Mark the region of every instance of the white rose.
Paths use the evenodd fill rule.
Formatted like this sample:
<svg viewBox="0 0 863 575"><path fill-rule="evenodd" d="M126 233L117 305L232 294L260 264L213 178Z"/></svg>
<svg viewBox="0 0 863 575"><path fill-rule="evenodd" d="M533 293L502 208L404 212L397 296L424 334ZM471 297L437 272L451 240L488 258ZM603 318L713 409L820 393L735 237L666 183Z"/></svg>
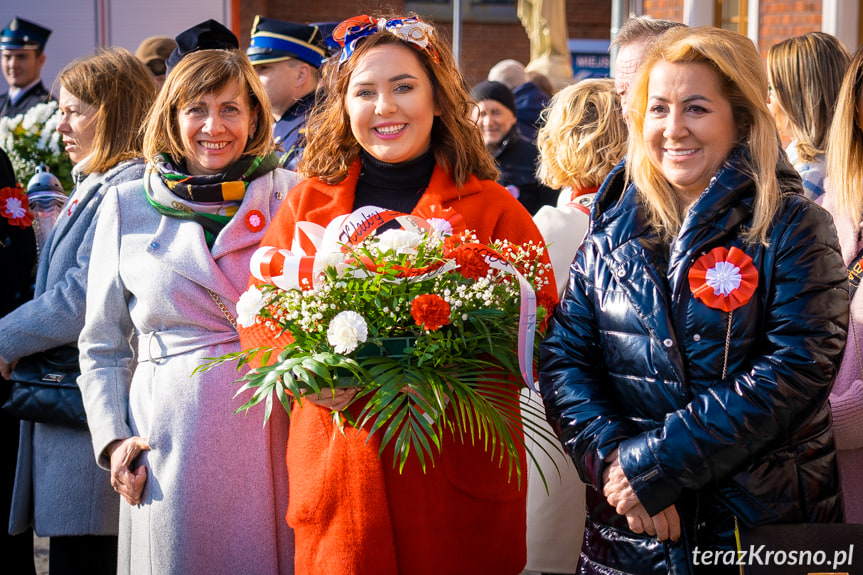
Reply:
<svg viewBox="0 0 863 575"><path fill-rule="evenodd" d="M343 311L336 315L330 323L327 332L327 340L334 348L335 353L340 354L346 354L352 352L357 348L358 344L367 341L368 329L366 322L362 316L356 312L352 311Z"/></svg>
<svg viewBox="0 0 863 575"><path fill-rule="evenodd" d="M422 236L414 232L402 229L393 229L382 232L379 237L377 246L380 253L384 253L389 251L393 251L397 254L415 254L419 245L422 240Z"/></svg>
<svg viewBox="0 0 863 575"><path fill-rule="evenodd" d="M242 326L247 328L255 325L256 316L265 303L265 299L261 291L254 286L250 286L248 290L241 295L237 303L237 323Z"/></svg>

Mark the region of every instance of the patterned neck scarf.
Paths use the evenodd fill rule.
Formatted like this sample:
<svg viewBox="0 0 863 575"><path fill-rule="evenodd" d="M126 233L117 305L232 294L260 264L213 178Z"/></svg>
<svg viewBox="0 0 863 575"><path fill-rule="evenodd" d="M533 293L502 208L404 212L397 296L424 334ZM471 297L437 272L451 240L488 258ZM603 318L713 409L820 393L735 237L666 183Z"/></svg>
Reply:
<svg viewBox="0 0 863 575"><path fill-rule="evenodd" d="M207 244L211 248L220 231L226 226L241 205L248 185L255 179L268 173L277 167L278 159L274 152L263 156L243 156L223 173L214 175L191 176L182 171L184 166L175 167L165 154L148 164L144 179L144 188L151 205L162 215L195 221L203 227Z"/></svg>

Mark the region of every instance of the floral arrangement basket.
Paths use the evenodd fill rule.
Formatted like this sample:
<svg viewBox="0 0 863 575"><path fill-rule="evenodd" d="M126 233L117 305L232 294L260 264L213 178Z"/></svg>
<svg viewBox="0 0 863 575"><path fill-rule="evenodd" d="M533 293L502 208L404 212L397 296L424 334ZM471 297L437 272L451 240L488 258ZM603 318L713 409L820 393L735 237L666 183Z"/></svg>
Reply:
<svg viewBox="0 0 863 575"><path fill-rule="evenodd" d="M59 180L68 196L73 187L71 161L60 145L60 135L56 130L61 118L56 100L32 106L26 113L14 116L0 118L0 145L6 152L14 168L17 179L24 187L35 173L38 166L44 164Z"/></svg>
<svg viewBox="0 0 863 575"><path fill-rule="evenodd" d="M277 399L290 414L291 404L311 394L326 395L339 387L358 390L351 402L356 408L333 412L337 423L369 428L370 434L381 434L381 450L394 441L395 465L402 469L413 451L424 469L441 449L445 432L482 443L492 457L506 458L520 478L519 451L525 428L548 435L520 416L518 389L533 384L534 331L546 314L547 305L536 305L536 292L550 281L550 265L541 263L542 245L515 245L502 241L483 246L455 211L436 206L421 218L369 206L335 220L325 228L308 222L298 224L291 251L262 246L252 258L252 272L263 284L245 291L237 305L238 323L246 328L260 323L280 334L285 343L281 349L255 349L217 358L204 367L237 359L241 367L258 357L261 365L248 371L239 381L243 383L237 394L254 391L238 412L264 402L266 422ZM377 233L377 228L395 220L403 227ZM547 447L554 449L558 440L548 436ZM520 408L537 409L535 401Z"/></svg>

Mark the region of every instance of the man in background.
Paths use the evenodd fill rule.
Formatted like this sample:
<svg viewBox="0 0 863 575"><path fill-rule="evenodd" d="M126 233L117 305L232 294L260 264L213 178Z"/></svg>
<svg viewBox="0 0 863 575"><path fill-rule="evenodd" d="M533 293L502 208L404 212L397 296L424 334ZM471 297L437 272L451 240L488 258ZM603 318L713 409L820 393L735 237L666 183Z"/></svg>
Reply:
<svg viewBox="0 0 863 575"><path fill-rule="evenodd" d="M543 109L548 105L551 95L543 91L531 79L523 64L516 60L506 59L495 64L489 71L487 80L501 83L507 86L512 92L516 108L516 115L521 135L532 142L536 143L536 134L540 126L540 116Z"/></svg>
<svg viewBox="0 0 863 575"><path fill-rule="evenodd" d="M679 22L667 20L639 17L628 20L620 29L617 35L611 44L612 49L617 47L618 51L614 62L614 75L615 89L620 97L624 115L628 119L628 89L648 51L649 46L661 35L667 30L685 25Z"/></svg>
<svg viewBox="0 0 863 575"><path fill-rule="evenodd" d="M476 120L487 148L494 158L497 166L501 173L498 182L508 190L533 216L543 205L556 203L558 193L539 183L536 177L538 154L537 146L522 136L517 122L515 101L512 93L506 85L492 81L478 83L471 91L471 95L478 107L478 114Z"/></svg>
<svg viewBox="0 0 863 575"><path fill-rule="evenodd" d="M315 94L319 81L320 69L327 56L327 48L318 26L309 26L256 16L251 33L251 43L247 53L261 80L271 102L273 116L276 121L273 135L276 142L281 145L280 166L294 170L301 159L305 143L305 129L307 120L315 101Z"/></svg>
<svg viewBox="0 0 863 575"><path fill-rule="evenodd" d="M142 41L136 50L135 55L148 69L157 87L157 91L161 89L165 81L167 69L166 61L177 47L176 41L172 38L164 36L151 36Z"/></svg>
<svg viewBox="0 0 863 575"><path fill-rule="evenodd" d="M41 80L41 71L46 59L44 52L44 48L52 30L15 16L0 34L0 66L10 89L0 96L0 116L10 117L24 113L35 105L53 100L51 94L43 86Z"/></svg>

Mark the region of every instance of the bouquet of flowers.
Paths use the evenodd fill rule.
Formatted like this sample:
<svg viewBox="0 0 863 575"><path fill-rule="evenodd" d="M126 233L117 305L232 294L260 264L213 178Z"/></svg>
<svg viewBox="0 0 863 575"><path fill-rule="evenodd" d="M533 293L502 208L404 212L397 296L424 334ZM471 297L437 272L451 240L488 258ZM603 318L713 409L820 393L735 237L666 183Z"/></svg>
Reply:
<svg viewBox="0 0 863 575"><path fill-rule="evenodd" d="M56 130L61 118L56 100L35 105L25 113L12 117L0 117L0 146L5 150L11 161L18 181L25 187L40 164L46 165L51 173L58 178L67 194L71 191L74 185L71 177L72 163L68 156L60 146L60 135Z"/></svg>
<svg viewBox="0 0 863 575"><path fill-rule="evenodd" d="M341 388L355 388L355 408L334 413L335 420L382 434L381 450L392 441L400 470L413 450L424 468L441 448L444 432L481 440L493 456L509 455L510 470L520 469L517 445L523 444L522 422L516 398L521 379L532 386L535 321L545 318L545 306L536 306L535 291L549 282L550 265L539 263L544 245L513 245L503 241L482 246L454 211L436 206L425 219L369 206L338 219L325 228L301 221L291 251L261 247L252 259L252 273L265 283L248 289L237 304L238 324L248 327L260 323L280 334L286 345L281 350L249 350L219 358L214 363L238 359L241 366L261 353L261 366L247 371L237 395L252 389L254 393L238 412L265 401L265 420L270 414L276 397L290 414L291 401ZM396 219L404 228L375 232L377 226Z"/></svg>

